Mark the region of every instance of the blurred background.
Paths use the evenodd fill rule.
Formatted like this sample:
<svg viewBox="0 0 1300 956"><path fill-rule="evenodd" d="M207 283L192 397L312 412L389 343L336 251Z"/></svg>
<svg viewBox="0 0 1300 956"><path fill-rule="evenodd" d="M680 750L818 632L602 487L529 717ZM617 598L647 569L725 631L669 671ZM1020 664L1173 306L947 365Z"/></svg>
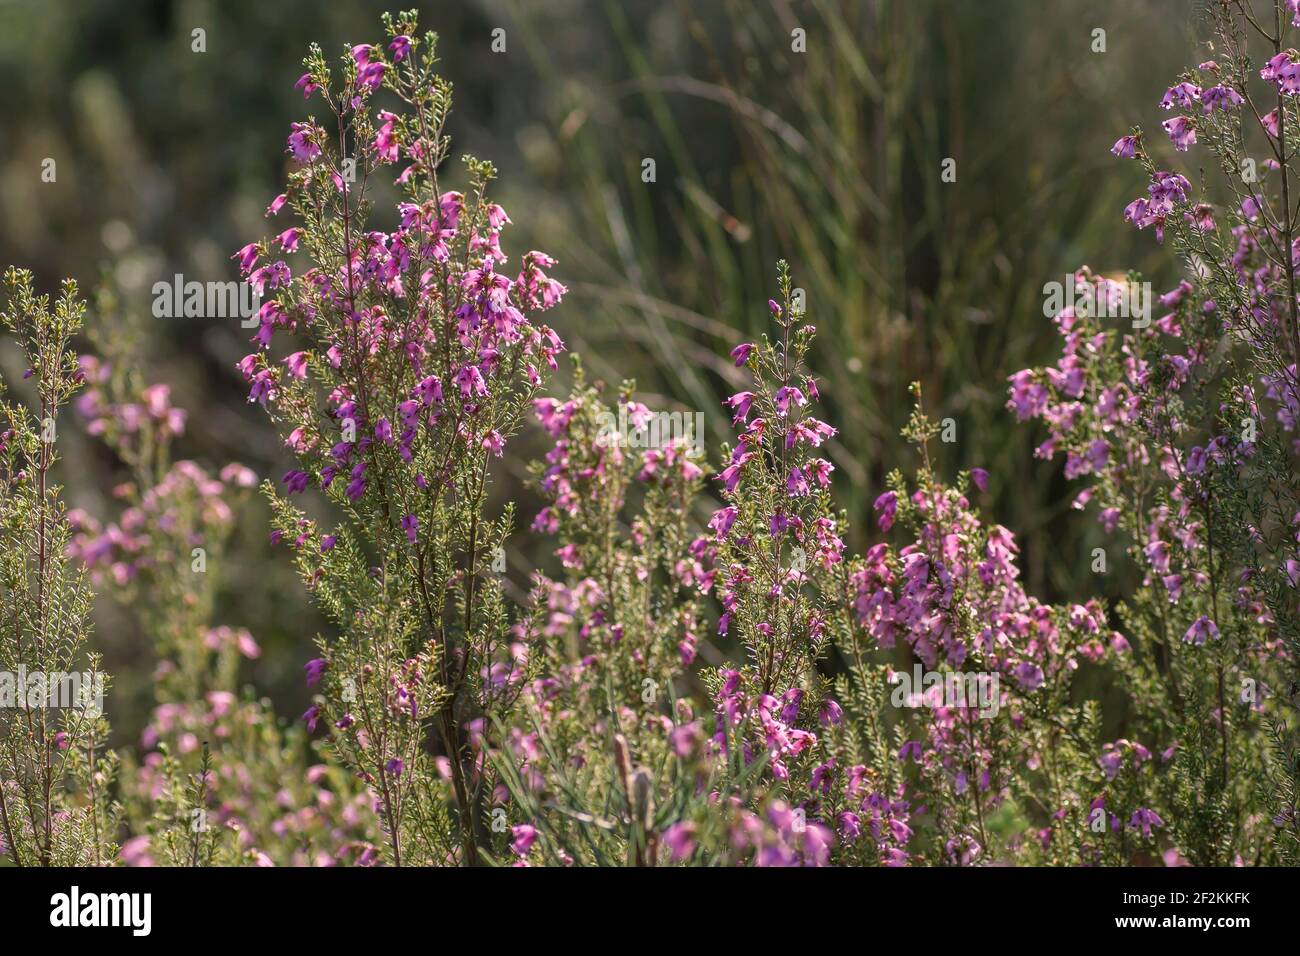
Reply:
<svg viewBox="0 0 1300 956"><path fill-rule="evenodd" d="M911 406L906 384L920 378L932 416L957 421L958 441L937 447L945 473L979 465L991 473L985 513L1019 535L1028 587L1046 600L1089 596L1098 587L1086 556L1099 539L1093 521L1074 512L1059 467L1032 457L1043 435L1004 409L1006 376L1056 354L1059 340L1043 312L1042 286L1085 263L1101 271L1143 270L1160 294L1176 282L1174 257L1120 221L1122 207L1145 188L1136 167L1109 156L1110 143L1138 122L1158 132L1158 100L1179 71L1207 57L1195 45L1203 4L1177 0L701 0L693 2L461 0L420 4L422 27L438 31L444 76L454 83L453 149L493 160L501 172L496 195L515 220L503 243L513 258L533 247L553 253L572 294L549 318L593 375L614 384L631 377L652 409L704 411L710 447L730 434L719 400L740 384L724 353L765 328L777 257L789 259L819 333L816 360L828 419L842 430L830 451L854 551L873 541L869 507L889 471L915 463L899 433ZM0 261L33 268L44 289L74 275L87 293L107 274L144 325L152 380L169 383L190 421L175 453L215 468L233 459L277 477L289 461L233 366L250 348L236 320L152 319L150 287L161 279L234 280L233 250L268 232L262 211L285 179L284 136L307 109L293 86L309 41L336 56L346 44L379 40L381 3L242 0L6 0L0 11ZM320 621L284 558L268 554L266 507L257 501L243 515L224 568L218 623L250 627L265 651L246 676L287 717L306 706L300 670ZM97 639L125 703L113 713L115 733L134 740L145 717L152 662L128 611L101 597ZM113 516L114 459L89 438L61 433L68 501L102 518ZM496 491L522 503L510 574L521 587L554 547L525 531L537 506L517 456ZM10 383L21 373L12 352L0 347L0 371ZM1117 594L1131 569L1119 566L1102 585ZM193 29L206 30L206 53L191 52ZM41 181L44 159L57 160L57 182ZM940 181L944 159L956 159L956 182ZM641 181L643 158L655 159L656 182ZM505 29L506 51L490 52L495 28ZM530 431L518 446L532 454L544 446ZM792 50L793 30L804 30L806 53ZM1105 30L1105 53L1092 52L1095 29Z"/></svg>

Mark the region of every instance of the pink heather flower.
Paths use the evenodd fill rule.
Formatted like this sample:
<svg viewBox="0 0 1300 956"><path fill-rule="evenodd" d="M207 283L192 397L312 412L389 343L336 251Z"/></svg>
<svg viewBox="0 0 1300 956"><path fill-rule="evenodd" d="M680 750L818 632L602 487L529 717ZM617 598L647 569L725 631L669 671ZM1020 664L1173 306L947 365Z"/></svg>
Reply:
<svg viewBox="0 0 1300 956"><path fill-rule="evenodd" d="M801 421L794 424L786 434L785 447L790 450L798 441L805 441L813 447L819 447L827 439L834 437L839 432L833 426L812 417L808 417Z"/></svg>
<svg viewBox="0 0 1300 956"><path fill-rule="evenodd" d="M1143 548L1144 554L1155 572L1162 575L1169 572L1170 546L1168 542L1160 540L1156 540L1149 543Z"/></svg>
<svg viewBox="0 0 1300 956"><path fill-rule="evenodd" d="M153 866L153 861L149 854L149 836L138 836L128 840L122 845L119 855L121 860L124 865L133 867L138 866L149 867Z"/></svg>
<svg viewBox="0 0 1300 956"><path fill-rule="evenodd" d="M320 549L322 554L326 553L333 549L337 542L337 535L328 535L322 538Z"/></svg>
<svg viewBox="0 0 1300 956"><path fill-rule="evenodd" d="M786 418L792 403L797 406L803 406L808 403L802 391L792 386L782 386L775 394L773 399L778 415Z"/></svg>
<svg viewBox="0 0 1300 956"><path fill-rule="evenodd" d="M502 435L497 430L491 430L482 440L481 445L497 457L502 457L505 441Z"/></svg>
<svg viewBox="0 0 1300 956"><path fill-rule="evenodd" d="M239 266L242 273L247 274L258 259L259 253L259 248L258 243L249 243L236 252L231 258L239 260Z"/></svg>
<svg viewBox="0 0 1300 956"><path fill-rule="evenodd" d="M309 687L318 685L327 666L327 662L322 658L317 658L309 661L303 666L306 673L306 683Z"/></svg>
<svg viewBox="0 0 1300 956"><path fill-rule="evenodd" d="M317 729L320 716L319 706L313 705L301 715L301 719L306 723L309 733L315 733Z"/></svg>
<svg viewBox="0 0 1300 956"><path fill-rule="evenodd" d="M404 763L402 759L398 758L391 758L386 764L385 768L388 774L394 777L400 777L404 769Z"/></svg>
<svg viewBox="0 0 1300 956"><path fill-rule="evenodd" d="M462 399L467 399L472 396L484 397L489 394L486 384L478 367L474 365L467 365L460 368L454 376L454 380L460 391Z"/></svg>
<svg viewBox="0 0 1300 956"><path fill-rule="evenodd" d="M416 424L420 412L422 407L419 402L409 399L398 404L398 416L403 425L408 427Z"/></svg>
<svg viewBox="0 0 1300 956"><path fill-rule="evenodd" d="M280 244L283 251L287 253L291 253L297 250L302 231L299 227L291 227L275 237L275 240Z"/></svg>
<svg viewBox="0 0 1300 956"><path fill-rule="evenodd" d="M988 472L980 468L972 468L970 474L973 484L982 492L986 492L988 485Z"/></svg>
<svg viewBox="0 0 1300 956"><path fill-rule="evenodd" d="M1207 114L1217 109L1225 111L1243 103L1243 98L1236 90L1230 87L1220 85L1205 89L1202 95L1203 111Z"/></svg>
<svg viewBox="0 0 1300 956"><path fill-rule="evenodd" d="M287 199L287 195L282 193L275 197L271 203L267 208L265 214L268 217L276 215L286 203Z"/></svg>
<svg viewBox="0 0 1300 956"><path fill-rule="evenodd" d="M255 270L249 277L248 281L258 296L264 295L267 289L275 289L288 285L291 278L291 272L287 264L282 261L278 261Z"/></svg>
<svg viewBox="0 0 1300 956"><path fill-rule="evenodd" d="M528 855L537 837L537 831L533 826L526 824L512 826L511 832L513 837L511 848L516 855L523 857Z"/></svg>
<svg viewBox="0 0 1300 956"><path fill-rule="evenodd" d="M246 488L251 488L257 484L257 476L249 467L233 462L223 467L219 474L220 480L229 485Z"/></svg>
<svg viewBox="0 0 1300 956"><path fill-rule="evenodd" d="M1098 519L1107 533L1113 533L1118 525L1120 514L1119 508L1111 508L1103 509L1099 514Z"/></svg>
<svg viewBox="0 0 1300 956"><path fill-rule="evenodd" d="M282 477L282 482L285 484L287 493L291 494L303 492L307 487L309 479L309 475L305 472L298 470L291 470Z"/></svg>
<svg viewBox="0 0 1300 956"><path fill-rule="evenodd" d="M352 47L352 56L357 65L357 74L356 81L358 86L373 90L380 85L387 66L382 61L370 59L375 49L366 43Z"/></svg>
<svg viewBox="0 0 1300 956"><path fill-rule="evenodd" d="M691 756L695 749L695 745L699 736L698 729L694 723L675 726L669 736L670 745L675 755L680 758L685 759Z"/></svg>
<svg viewBox="0 0 1300 956"><path fill-rule="evenodd" d="M1189 627L1183 638L1184 642L1197 646L1202 646L1209 640L1213 640L1219 638L1219 631L1215 623L1209 617L1202 615Z"/></svg>
<svg viewBox="0 0 1300 956"><path fill-rule="evenodd" d="M749 391L741 391L724 400L724 404L729 405L734 411L733 424L738 424L747 421L756 395Z"/></svg>
<svg viewBox="0 0 1300 956"><path fill-rule="evenodd" d="M1190 212L1186 214L1186 218L1199 230L1205 232L1213 231L1215 227L1215 221L1213 215L1213 206L1206 203L1197 203Z"/></svg>
<svg viewBox="0 0 1300 956"><path fill-rule="evenodd" d="M1043 685L1045 679L1045 675L1041 667L1029 661L1022 661L1013 668L1013 676L1021 689L1027 692L1031 692Z"/></svg>
<svg viewBox="0 0 1300 956"><path fill-rule="evenodd" d="M1281 92L1293 95L1300 91L1300 64L1292 63L1292 55L1295 51L1288 50L1279 53L1267 61L1264 67L1260 71L1261 78L1274 83Z"/></svg>
<svg viewBox="0 0 1300 956"><path fill-rule="evenodd" d="M399 35L390 42L388 49L392 56L394 63L399 62L407 56L410 52L411 42L410 38L404 35Z"/></svg>
<svg viewBox="0 0 1300 956"><path fill-rule="evenodd" d="M534 399L534 411L539 421L551 437L558 438L563 435L577 409L577 405L570 401L562 405L556 400L552 398Z"/></svg>
<svg viewBox="0 0 1300 956"><path fill-rule="evenodd" d="M394 129L398 116L386 111L380 111L379 116L382 124L376 133L373 148L381 160L388 163L395 163L399 157L399 146Z"/></svg>
<svg viewBox="0 0 1300 956"><path fill-rule="evenodd" d="M1089 445L1086 452L1086 458L1094 470L1101 471L1105 466L1109 456L1110 446L1104 439L1095 439Z"/></svg>
<svg viewBox="0 0 1300 956"><path fill-rule="evenodd" d="M1171 138L1176 150L1186 152L1189 147L1197 142L1195 122L1192 118L1179 115L1163 122L1162 126Z"/></svg>
<svg viewBox="0 0 1300 956"><path fill-rule="evenodd" d="M694 823L687 821L679 821L667 827L662 836L663 844L669 848L672 862L678 862L690 857L694 852L697 846L694 836L696 828Z"/></svg>
<svg viewBox="0 0 1300 956"><path fill-rule="evenodd" d="M308 355L307 351L298 351L285 358L283 362L292 378L300 380L305 378Z"/></svg>
<svg viewBox="0 0 1300 956"><path fill-rule="evenodd" d="M755 347L752 343L742 343L734 348L730 354L734 360L736 368L745 364L750 354Z"/></svg>
<svg viewBox="0 0 1300 956"><path fill-rule="evenodd" d="M725 538L728 534L737 517L738 509L734 506L727 506L715 512L708 523L708 527L713 530L718 540Z"/></svg>
<svg viewBox="0 0 1300 956"><path fill-rule="evenodd" d="M1035 380L1034 371L1026 369L1016 373L1009 378L1011 385L1007 407L1015 411L1018 420L1022 421L1042 415L1048 407L1050 395L1045 386Z"/></svg>
<svg viewBox="0 0 1300 956"><path fill-rule="evenodd" d="M417 532L419 525L418 518L412 514L407 514L401 520L401 526L411 543L415 543L417 539Z"/></svg>
<svg viewBox="0 0 1300 956"><path fill-rule="evenodd" d="M241 655L248 659L256 659L260 657L261 651L251 634L245 629L241 629L236 636L236 646Z"/></svg>
<svg viewBox="0 0 1300 956"><path fill-rule="evenodd" d="M1164 822L1155 811L1147 808L1139 808L1133 813L1129 823L1130 829L1141 829L1144 838L1151 838L1151 827L1164 827Z"/></svg>
<svg viewBox="0 0 1300 956"><path fill-rule="evenodd" d="M823 727L827 727L839 724L843 718L843 711L839 704L831 698L827 698L824 702L819 713L819 721Z"/></svg>
<svg viewBox="0 0 1300 956"><path fill-rule="evenodd" d="M437 377L431 375L422 380L414 389L413 396L426 406L436 403L440 405L443 401L443 395L441 383Z"/></svg>
<svg viewBox="0 0 1300 956"><path fill-rule="evenodd" d="M835 762L833 758L817 766L813 769L810 780L810 787L814 792L819 791L824 794L828 795L833 781Z"/></svg>
<svg viewBox="0 0 1300 956"><path fill-rule="evenodd" d="M1148 192L1151 198L1152 211L1159 214L1170 212L1174 203L1185 201L1190 189L1190 182L1180 174L1164 171L1156 171L1152 176L1151 182L1148 187Z"/></svg>
<svg viewBox="0 0 1300 956"><path fill-rule="evenodd" d="M1200 100L1201 94L1200 88L1189 82L1184 81L1168 89L1159 104L1162 108L1168 110L1176 106L1184 108L1190 108Z"/></svg>
<svg viewBox="0 0 1300 956"><path fill-rule="evenodd" d="M731 464L720 473L718 477L722 481L727 492L733 492L739 483L743 467L752 457L752 453L744 452L734 458Z"/></svg>
<svg viewBox="0 0 1300 956"><path fill-rule="evenodd" d="M310 73L304 73L294 85L294 88L302 91L304 99L308 99L313 91L314 92L319 86L313 81Z"/></svg>
<svg viewBox="0 0 1300 956"><path fill-rule="evenodd" d="M806 496L809 492L809 485L807 480L803 473L798 466L793 466L787 478L786 484L787 492L790 497L799 497Z"/></svg>
<svg viewBox="0 0 1300 956"><path fill-rule="evenodd" d="M291 125L291 134L287 142L287 150L298 163L309 164L320 156L322 151L315 141L315 132L310 124L296 122Z"/></svg>
<svg viewBox="0 0 1300 956"><path fill-rule="evenodd" d="M1131 222L1139 229L1143 229L1152 224L1159 226L1163 224L1163 217L1152 213L1150 204L1146 198L1138 198L1125 207L1123 213L1123 218Z"/></svg>
<svg viewBox="0 0 1300 956"><path fill-rule="evenodd" d="M879 513L878 522L881 532L888 532L893 526L897 510L897 496L895 492L891 491L882 494L874 501L873 508Z"/></svg>
<svg viewBox="0 0 1300 956"><path fill-rule="evenodd" d="M1136 155L1137 137L1134 135L1126 135L1117 140L1110 150L1112 154L1120 158L1133 159Z"/></svg>
<svg viewBox="0 0 1300 956"><path fill-rule="evenodd" d="M380 62L372 62L359 69L357 79L358 85L372 89L378 88L387 69L386 65Z"/></svg>

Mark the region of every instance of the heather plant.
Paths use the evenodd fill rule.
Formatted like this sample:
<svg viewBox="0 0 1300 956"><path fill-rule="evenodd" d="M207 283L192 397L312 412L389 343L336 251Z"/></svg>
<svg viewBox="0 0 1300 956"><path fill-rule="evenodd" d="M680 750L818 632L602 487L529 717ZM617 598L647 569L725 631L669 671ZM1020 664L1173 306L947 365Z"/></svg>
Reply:
<svg viewBox="0 0 1300 956"><path fill-rule="evenodd" d="M844 557L827 493L832 466L814 453L836 430L809 413L819 394L803 363L813 334L783 262L778 272L783 303L768 302L781 335L733 349L734 365L748 369L755 386L727 399L741 438L717 477L724 503L695 536L686 521L705 473L680 444L633 454L606 440L599 423L612 417L578 375L579 390L566 402L538 401L539 419L557 441L540 476L548 503L533 527L561 534L558 552L570 574L564 585L541 578L534 594L536 631L551 651L523 698L532 722L511 742L506 783L522 822L514 825L512 848L521 861L791 865L828 863L835 838L810 792L834 770L813 728L838 721L839 709L812 666L827 646L834 576ZM691 667L697 661L703 596L713 593L722 607L715 631L733 637L744 653L739 666ZM619 400L634 425L650 415L626 387ZM698 713L688 692L696 682L714 704L713 718ZM629 505L624 490L635 483L645 487L639 502ZM621 515L626 515L627 543L613 542Z"/></svg>
<svg viewBox="0 0 1300 956"><path fill-rule="evenodd" d="M68 514L74 533L67 550L139 621L140 631L154 644L154 706L140 741L140 757L127 753L119 780L126 833L121 859L130 865L305 864L363 863L374 858L374 818L369 794L340 768L308 763L311 755L302 727L282 728L269 701L254 697L240 686L241 662L260 657L261 650L248 629L213 623L228 537L256 479L250 469L232 462L214 476L193 461L172 461L171 444L184 433L186 413L171 405L167 385L145 383L136 327L119 314L111 291L101 291L96 326L91 336L99 355L82 355L79 368L88 386L76 403L88 432L103 439L127 469L129 477L112 488L122 511L107 524L78 509Z"/></svg>
<svg viewBox="0 0 1300 956"><path fill-rule="evenodd" d="M1115 741L1096 756L1110 781L1139 794L1167 824L1177 855L1194 863L1267 862L1283 847L1286 817L1259 785L1294 766L1277 752L1291 737L1285 688L1293 679L1294 599L1284 560L1258 529L1285 537L1292 522L1274 510L1293 492L1294 472L1269 463L1265 444L1279 445L1249 386L1229 367L1231 342L1214 302L1194 295L1189 283L1162 298L1172 311L1153 325L1150 334L1123 334L1083 309L1068 309L1056 318L1065 342L1063 358L1053 367L1016 374L1010 403L1021 417L1043 417L1052 431L1039 454L1066 454L1066 476L1088 482L1075 499L1077 508L1094 507L1104 532L1117 543L1096 550L1093 567L1104 570L1111 551L1126 553L1142 574L1141 586L1115 609L1133 649L1118 670L1128 722L1139 739ZM1078 278L1100 295L1117 294L1119 283L1082 272Z"/></svg>
<svg viewBox="0 0 1300 956"><path fill-rule="evenodd" d="M690 701L689 669L698 652L704 598L713 579L711 542L691 535L691 508L705 476L688 437L651 432L653 413L634 397L635 383L625 383L611 409L575 359L575 388L569 400L535 399L535 415L556 444L534 470L547 504L534 519L532 529L563 542L555 551L565 571L562 581L535 574L529 614L518 625L512 653L524 666L498 669L502 679L518 685L515 722L502 730L503 747L490 757L502 769L505 801L498 819L510 828L511 849L520 861L652 865L661 849L660 833L682 809L674 804L680 779L694 772L687 759L704 737Z"/></svg>
<svg viewBox="0 0 1300 956"><path fill-rule="evenodd" d="M1083 605L1049 606L1026 594L1020 583L1015 536L1004 527L984 524L967 495L985 489L988 477L980 468L959 475L955 486L944 484L930 455L941 427L925 415L916 385L917 408L903 433L917 445L921 465L910 482L897 469L875 504L879 529L907 528L910 542L897 550L882 542L854 561L848 579L852 626L842 630L849 673L838 682L848 720L839 735L851 768L846 775L841 827L855 842L866 818L880 862L970 863L994 860L1065 864L1114 862L1119 853L1090 838L1089 825L1106 804L1101 773L1091 759L1101 718L1096 700L1077 700L1076 673L1085 662L1095 666L1128 653L1127 640L1108 628L1106 611L1094 600ZM918 716L896 712L888 731L879 726L882 694ZM1111 802L1110 822L1122 839L1132 823ZM903 647L918 681L887 659Z"/></svg>
<svg viewBox="0 0 1300 956"><path fill-rule="evenodd" d="M491 733L504 707L496 685L511 668L508 612L495 566L513 518L510 506L494 519L486 513L492 459L499 456L563 343L553 331L528 317L557 304L566 289L544 273L555 263L542 252L525 253L514 275L496 270L508 260L499 243L509 216L486 196L492 164L467 157L464 191L445 189L441 167L451 148L444 131L451 89L434 71L436 34L417 35L414 12L385 18L386 42L351 46L335 72L313 46L297 88L324 105L326 126L312 116L293 125L287 146L296 167L267 215L291 210L300 221L272 239L251 243L235 256L256 291L263 296L256 350L240 363L256 400L272 415L297 463L268 494L274 510L275 538L289 548L307 586L339 630L336 636L319 638L319 656L306 664L308 680L320 693L304 717L310 730L329 733L331 752L376 794L387 863L476 863L493 839L487 816L496 774L475 737ZM394 183L403 198L385 221L369 194L400 164ZM292 500L311 487L330 504L325 517L313 518ZM281 359L271 349L277 333L294 338L296 347ZM296 273L279 253L308 263Z"/></svg>
<svg viewBox="0 0 1300 956"><path fill-rule="evenodd" d="M115 855L117 807L109 800L117 758L103 747L109 730L102 703L108 679L89 644L91 592L82 568L65 553L72 531L54 476L60 412L82 384L72 341L81 328L86 307L74 282L66 280L56 301L34 292L31 273L11 267L4 275L7 304L0 318L21 349L33 397L31 405L6 399L0 407L0 601L4 622L0 632L0 850L17 866L106 865Z"/></svg>
<svg viewBox="0 0 1300 956"><path fill-rule="evenodd" d="M1039 455L1066 454L1065 476L1087 482L1075 504L1096 507L1099 521L1142 572L1142 586L1118 609L1135 646L1124 674L1130 719L1141 740L1118 742L1099 757L1111 778L1160 754L1164 766L1144 775L1140 786L1160 802L1177 854L1195 864L1297 861L1297 730L1294 699L1300 620L1297 603L1300 484L1297 480L1297 356L1300 352L1295 276L1297 266L1296 157L1300 139L1295 100L1298 53L1285 45L1300 16L1296 3L1230 3L1216 6L1211 56L1169 88L1159 105L1174 114L1162 123L1175 153L1206 148L1223 178L1199 186L1158 160L1163 148L1136 129L1116 142L1111 152L1137 161L1149 178L1148 193L1125 208L1124 218L1168 241L1187 266L1187 277L1159 299L1167 314L1123 329L1107 319L1107 304L1127 296L1138 276L1121 281L1082 270L1076 277L1077 303L1056 315L1064 350L1057 365L1013 375L1010 403L1020 418L1040 417L1051 429Z"/></svg>

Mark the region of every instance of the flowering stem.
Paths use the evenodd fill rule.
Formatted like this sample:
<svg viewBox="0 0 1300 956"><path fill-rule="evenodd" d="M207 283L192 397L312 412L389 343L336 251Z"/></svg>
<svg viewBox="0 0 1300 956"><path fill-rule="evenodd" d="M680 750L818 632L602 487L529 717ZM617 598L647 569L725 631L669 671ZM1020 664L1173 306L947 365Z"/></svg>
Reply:
<svg viewBox="0 0 1300 956"><path fill-rule="evenodd" d="M1298 324L1293 241L1293 217L1290 202L1288 155L1286 139L1286 98L1280 84L1278 90L1278 131L1282 205L1282 224L1285 247L1284 253L1288 294L1288 313L1290 321L1290 344L1294 358L1300 362L1300 324ZM1283 28L1283 12L1281 2L1275 2L1276 32L1273 40L1274 54L1280 54Z"/></svg>

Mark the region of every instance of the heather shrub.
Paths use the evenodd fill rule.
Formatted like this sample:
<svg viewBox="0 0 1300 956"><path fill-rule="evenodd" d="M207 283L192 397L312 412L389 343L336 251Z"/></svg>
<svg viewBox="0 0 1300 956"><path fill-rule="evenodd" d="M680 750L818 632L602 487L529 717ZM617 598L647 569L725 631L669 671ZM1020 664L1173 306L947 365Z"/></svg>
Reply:
<svg viewBox="0 0 1300 956"><path fill-rule="evenodd" d="M105 441L126 469L127 477L112 488L122 510L104 522L80 510L68 513L74 531L68 551L86 564L93 584L108 590L139 623L139 632L154 643L153 712L139 742L139 758L128 752L119 776L125 831L121 860L132 865L322 864L363 862L374 857L375 822L369 794L339 768L312 762L304 727L281 727L271 703L240 683L241 662L260 657L261 650L249 630L216 623L216 599L234 521L257 482L250 469L232 462L213 475L191 460L172 461L171 446L184 432L187 415L171 404L167 385L145 383L136 327L119 314L111 292L101 293L93 339L98 355L81 355L80 369L87 386L76 403L89 433Z"/></svg>
<svg viewBox="0 0 1300 956"><path fill-rule="evenodd" d="M1039 455L1065 454L1065 476L1085 481L1075 505L1094 509L1104 530L1142 573L1142 586L1117 609L1135 648L1122 674L1130 721L1140 739L1116 742L1100 757L1109 777L1133 780L1160 807L1178 856L1196 864L1296 862L1297 746L1294 699L1300 618L1297 608L1300 485L1297 481L1297 386L1296 209L1296 51L1284 47L1300 16L1295 4L1278 2L1260 19L1240 4L1215 7L1212 57L1178 78L1159 104L1173 115L1162 123L1175 153L1206 148L1222 179L1197 186L1157 158L1170 150L1136 129L1113 146L1115 155L1135 160L1149 179L1147 194L1126 207L1124 217L1169 244L1188 266L1186 278L1158 298L1163 316L1119 324L1111 318L1140 281L1077 273L1077 302L1055 318L1064 343L1057 365L1014 375L1010 403L1020 418L1041 417L1051 431Z"/></svg>
<svg viewBox="0 0 1300 956"><path fill-rule="evenodd" d="M880 530L904 527L910 542L898 549L882 542L853 564L849 582L853 623L844 646L850 675L839 682L849 720L842 735L857 766L847 775L846 796L856 798L864 782L872 792L860 809L850 806L844 819L851 837L868 809L872 815L872 833L887 861L961 864L995 861L1065 864L1116 862L1121 853L1088 826L1107 805L1100 770L1092 759L1100 724L1099 702L1080 697L1075 676L1083 665L1105 666L1127 654L1127 641L1108 627L1106 610L1095 600L1067 606L1049 606L1027 594L1019 582L1018 545L1009 529L984 523L969 498L985 488L988 476L979 468L959 475L955 485L944 484L931 457L931 444L941 430L924 412L916 385L917 407L904 433L917 445L920 462L912 481L896 470L874 505ZM1149 840L1150 828L1139 825L1148 810L1134 805L1121 820L1111 808L1113 828L1123 840L1126 829L1140 830L1136 850ZM904 647L913 675L900 675L889 662L872 674L870 652ZM877 712L883 696L916 714L893 724L888 749ZM880 816L892 822L892 840L881 841Z"/></svg>
<svg viewBox="0 0 1300 956"><path fill-rule="evenodd" d="M1017 374L1010 402L1022 417L1042 417L1052 430L1039 454L1065 453L1067 476L1087 482L1075 505L1093 510L1111 542L1093 563L1126 554L1142 572L1141 587L1115 609L1133 649L1117 673L1134 739L1114 741L1098 756L1112 787L1124 787L1157 809L1182 857L1197 864L1271 860L1274 824L1259 782L1275 771L1273 747L1287 735L1276 691L1292 678L1285 632L1294 625L1283 596L1260 565L1268 550L1252 531L1265 518L1258 495L1274 485L1255 469L1265 461L1241 436L1241 427L1273 430L1254 405L1248 412L1228 396L1235 390L1221 317L1188 287L1163 297L1171 312L1142 334L1122 333L1081 309L1065 311L1057 318L1065 342L1063 358L1054 367ZM1117 283L1082 272L1078 278L1100 294L1118 293ZM1215 351L1217 371L1205 367Z"/></svg>
<svg viewBox="0 0 1300 956"><path fill-rule="evenodd" d="M102 749L109 730L102 703L108 680L89 644L91 592L82 568L65 553L72 531L55 479L60 412L82 384L71 342L82 326L85 309L75 282L66 280L56 301L34 293L30 272L11 268L5 274L6 307L0 317L21 348L31 395L30 404L6 398L0 406L0 599L4 622L0 630L0 850L16 865L66 866L107 864L114 854L117 810L110 798L117 757Z"/></svg>
<svg viewBox="0 0 1300 956"><path fill-rule="evenodd" d="M493 459L501 454L562 343L552 330L528 317L554 305L566 290L544 273L554 262L542 252L526 252L515 275L496 270L507 261L500 244L508 215L486 195L494 168L468 157L463 191L446 189L439 168L451 147L443 132L450 101L448 85L434 73L436 35L417 36L414 12L385 18L386 41L352 46L333 73L320 50L313 47L298 87L326 109L326 126L311 117L294 125L287 146L296 168L267 213L293 212L300 223L244 248L236 256L251 285L265 296L255 350L239 365L251 383L250 400L263 404L298 462L269 494L278 540L289 548L306 585L339 629L337 637L319 639L319 656L306 664L308 681L321 693L304 717L311 731L327 731L332 754L376 793L388 863L474 863L494 838L487 821L496 772L482 757L482 735L494 733L495 717L510 704L497 693L501 670L518 666L510 656L509 615L494 567L512 523L512 510L492 518L485 512ZM370 196L378 179L391 176L403 199L380 217ZM293 501L310 487L329 501L327 516L313 518ZM272 349L277 334L295 343L282 359ZM297 273L280 254L304 260ZM436 756L424 746L431 737L439 742Z"/></svg>
<svg viewBox="0 0 1300 956"><path fill-rule="evenodd" d="M536 574L528 613L516 628L512 655L522 666L499 669L494 678L517 699L513 724L501 727L501 747L490 754L510 799L495 817L511 833L511 848L520 860L608 865L653 863L661 848L660 832L682 809L671 805L680 779L695 772L687 759L703 737L690 700L689 672L703 621L703 599L713 577L711 544L691 535L691 511L704 478L691 436L650 433L655 414L634 398L634 383L625 383L611 408L578 364L574 391L567 401L535 399L535 415L556 444L534 470L547 504L531 524L536 533L556 535L563 579Z"/></svg>
<svg viewBox="0 0 1300 956"><path fill-rule="evenodd" d="M818 389L802 364L815 329L806 324L783 262L779 274L783 303L768 303L782 334L736 347L731 357L753 375L754 386L727 399L742 435L717 478L724 501L696 536L687 519L705 473L686 442L669 440L638 453L653 414L624 387L618 412L606 409L581 375L569 401L539 400L537 415L556 443L539 475L548 502L533 528L559 534L566 581L538 577L527 636L547 654L529 656L542 669L520 697L528 717L499 758L511 799L512 849L521 861L646 865L662 862L787 864L828 862L835 837L827 823L810 818L810 787L831 773L814 727L838 720L839 710L812 666L827 647L836 569L844 559L826 491L832 467L814 453L836 430L809 414ZM722 612L713 631L733 635L745 654L739 667L697 667L704 595L715 594ZM714 715L697 714L690 692L696 685L708 695ZM633 435L611 434L604 424L620 417L632 424ZM635 484L642 493L629 503L627 489Z"/></svg>

